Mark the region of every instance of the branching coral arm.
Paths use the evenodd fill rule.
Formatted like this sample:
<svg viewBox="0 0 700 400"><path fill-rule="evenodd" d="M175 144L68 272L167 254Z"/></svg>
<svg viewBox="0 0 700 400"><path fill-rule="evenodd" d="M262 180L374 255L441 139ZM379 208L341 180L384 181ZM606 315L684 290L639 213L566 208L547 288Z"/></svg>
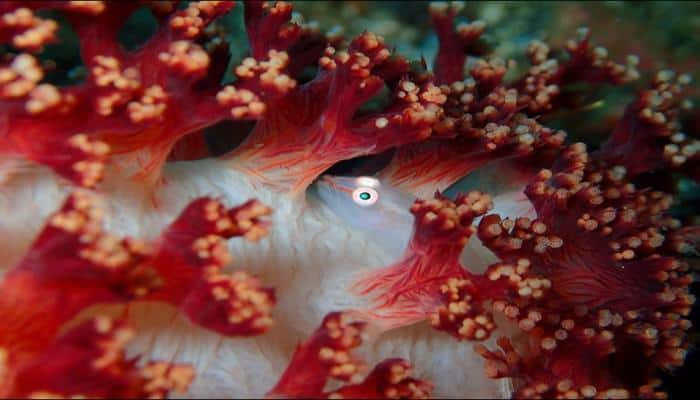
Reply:
<svg viewBox="0 0 700 400"><path fill-rule="evenodd" d="M433 68L436 84L447 84L463 80L465 65L468 53L473 53L477 48L476 42L484 31L485 25L482 21L474 21L469 24L461 24L455 28L454 23L455 18L463 6L461 2L432 2L429 8L432 23L439 40L439 46Z"/></svg>
<svg viewBox="0 0 700 400"><path fill-rule="evenodd" d="M123 321L114 321L104 316L100 316L82 323L59 338L51 346L20 369L15 369L10 376L6 376L0 392L9 397L28 398L54 398L79 397L102 398L165 398L172 392L185 393L194 376L192 367L159 361L140 363L138 358L127 358L125 347L135 334Z"/></svg>
<svg viewBox="0 0 700 400"><path fill-rule="evenodd" d="M527 51L533 66L525 76L511 85L502 82L507 69L505 63L498 59L478 59L469 72L472 77L442 82L440 89L447 98L444 116L434 127L436 134L434 139L400 148L390 163L380 174L381 178L402 189L419 197L429 196L434 190L444 190L469 173L495 160L537 155L549 159L548 154L561 147L566 134L544 126L538 118L561 107L564 101L560 95L561 86L576 82L619 84L638 78L633 60L626 67L608 60L606 49L599 47L591 48L588 32L578 41L571 40L568 45L570 59L561 62L549 56L549 47L540 41L532 43ZM448 16L455 14L453 5L440 12ZM437 68L433 73L439 78Z"/></svg>
<svg viewBox="0 0 700 400"><path fill-rule="evenodd" d="M639 94L636 101L628 106L624 115L618 123L610 137L602 146L596 156L613 165L618 165L625 168L628 175L633 176L640 173L665 167L677 168L688 163L696 162L700 157L700 141L682 132L680 122L680 113L684 111L682 105L684 101L683 89L690 81L689 75L681 75L674 79L674 71L664 70L657 73L650 87ZM658 151L658 147L663 147L663 152Z"/></svg>
<svg viewBox="0 0 700 400"><path fill-rule="evenodd" d="M431 84L420 85L404 79L395 89L395 104L381 113L359 119L353 117L358 108L378 92L384 84L384 79L394 81L408 67L401 59L393 59L380 37L367 32L354 40L347 51L337 51L330 46L320 61L322 72L312 81L294 90L271 105L277 111L260 120L246 141L229 156L232 167L243 170L275 188L296 194L300 193L323 171L338 161L358 156L377 153L392 147L423 139L431 134L433 125L441 113L440 105L444 100Z"/></svg>
<svg viewBox="0 0 700 400"><path fill-rule="evenodd" d="M102 212L95 194L79 189L70 195L60 210L51 217L23 260L4 276L0 301L0 313L9 325L0 332L0 347L13 371L19 371L38 357L51 349L61 328L87 307L103 303L126 304L137 299L164 301L177 307L193 322L226 336L248 336L263 333L272 325L270 315L274 297L272 289L262 288L257 279L243 272L225 274L220 270L230 259L223 238L240 237L255 241L264 235L268 224L264 218L271 211L255 200L228 210L215 200L203 198L193 201L162 235L159 240L151 245L128 238L119 238L101 231Z"/></svg>
<svg viewBox="0 0 700 400"><path fill-rule="evenodd" d="M240 82L222 88L219 84L223 66L228 62L228 52L203 29L214 20L232 8L233 2L192 2L183 10L153 6L155 11L164 21L159 31L140 48L132 52L122 49L115 40L116 30L129 15L129 7L123 8L112 3L94 3L95 7L68 7L66 3L32 3L39 8L58 8L72 18L76 30L87 38L82 43L81 53L88 71L87 80L83 83L61 88L42 82L43 74L36 59L28 53L22 53L0 68L0 98L3 108L0 138L4 154L51 165L53 147L79 132L107 143L112 152L132 175L152 183L160 176L161 168L172 148L179 139L224 119L256 119L265 112L265 102L282 95L296 83L281 71L289 61L285 53L272 52L258 62L252 59L235 69ZM205 41L209 38L213 45L200 45L196 40ZM92 18L80 17L88 11ZM95 24L93 18L103 22ZM192 110L186 114L180 110ZM99 33L93 32L98 26Z"/></svg>
<svg viewBox="0 0 700 400"><path fill-rule="evenodd" d="M266 396L273 398L427 398L432 390L432 384L411 377L411 363L402 359L388 359L381 362L363 379L361 375L365 367L364 363L352 354L352 350L361 345L363 332L366 328L366 323L354 320L348 312L334 312L325 316L320 326L305 343L298 345L290 363L278 382ZM332 378L347 384L331 391L323 390Z"/></svg>
<svg viewBox="0 0 700 400"><path fill-rule="evenodd" d="M686 264L678 259L677 253L663 249L665 232L672 233L674 229L662 216L669 205L669 197L660 192L638 191L628 182L623 170L617 167L602 170L597 160L589 158L583 145L573 145L564 154L557 171L543 171L528 187L527 193L537 210L538 219L501 220L495 215L486 216L480 223L479 236L485 244L514 267L487 270L488 279L517 283L507 296L493 299L494 309L512 319L529 337L529 345L516 351L505 337L498 342L502 351L489 351L482 347L477 348L487 360L487 374L494 377L513 376L525 381L517 393L523 397L568 395L572 396L615 395L654 397L664 395L655 390L654 371L658 368L669 369L681 364L687 347L685 332L691 324L685 319L694 301L688 290L691 279Z"/></svg>
<svg viewBox="0 0 700 400"><path fill-rule="evenodd" d="M352 288L358 295L369 296L373 299L373 304L369 309L360 311L385 329L409 324L425 319L440 303L440 286L450 278L460 278L469 274L459 262L460 255L470 236L476 231L472 225L473 219L486 213L492 206L490 196L477 192L472 192L467 195L460 195L454 202L437 194L434 199L416 201L411 209L415 219L413 235L401 260L395 264L381 269L364 272Z"/></svg>

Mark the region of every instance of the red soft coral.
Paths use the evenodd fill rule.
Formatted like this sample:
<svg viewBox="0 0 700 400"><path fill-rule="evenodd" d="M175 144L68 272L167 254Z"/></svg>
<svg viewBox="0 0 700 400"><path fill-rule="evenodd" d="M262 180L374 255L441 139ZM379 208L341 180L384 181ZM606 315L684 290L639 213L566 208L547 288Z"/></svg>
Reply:
<svg viewBox="0 0 700 400"><path fill-rule="evenodd" d="M4 76L0 80L0 100L5 111L1 150L5 156L20 157L48 165L70 178L56 162L56 147L78 132L107 143L113 154L141 154L137 157L126 157L129 170L139 177L153 179L159 176L161 167L176 142L183 137L226 118L259 118L265 110L265 99L283 94L296 83L281 71L288 61L286 53L271 51L258 61L246 62L235 71L241 82L221 88L219 82L228 61L228 52L216 45L204 47L194 40L206 38L205 27L232 8L234 3L229 1L213 2L191 2L185 9L177 11L173 5L144 2L165 22L157 33L138 49L129 53L115 41L118 30L140 3L136 1L125 6L112 2L93 3L94 7L57 2L34 2L27 5L34 9L57 8L65 12L81 40L81 54L89 74L83 83L61 88L41 81L43 76L35 57L27 53L18 54L8 65L1 68ZM6 15L12 14L17 6L10 3Z"/></svg>
<svg viewBox="0 0 700 400"><path fill-rule="evenodd" d="M190 367L161 362L149 362L141 366L137 365L139 360L135 358L130 359L125 356L125 346L135 333L122 322L114 322L106 317L98 317L81 324L60 337L42 353L12 373L0 392L10 397L50 398L63 397L118 398L164 398L172 391L184 393L194 376L194 371Z"/></svg>
<svg viewBox="0 0 700 400"><path fill-rule="evenodd" d="M362 344L362 333L366 326L365 322L354 320L349 313L335 312L325 316L320 326L305 343L298 346L289 365L274 388L267 395L271 397L345 398L426 398L433 388L429 383L410 377L411 364L401 359L390 359L380 362L362 381L361 374L364 364L353 356L351 350ZM324 389L331 378L348 384L327 392Z"/></svg>
<svg viewBox="0 0 700 400"><path fill-rule="evenodd" d="M415 219L414 230L411 240L401 260L395 264L379 270L368 271L357 281L352 289L360 295L368 295L373 297L373 305L366 313L386 328L405 325L423 319L436 308L439 300L438 292L441 285L450 278L461 277L467 273L459 262L460 254L469 238L476 230L472 225L473 220L487 212L492 206L490 197L482 193L474 192L456 198L454 202L438 194L431 200L417 200L411 209Z"/></svg>
<svg viewBox="0 0 700 400"><path fill-rule="evenodd" d="M488 359L487 372L492 377L509 376L523 380L515 395L524 397L565 395L591 396L597 393L655 396L653 374L657 367L669 369L682 364L687 346L685 332L691 324L685 319L694 301L688 290L691 280L687 266L663 249L664 236L674 230L662 216L669 206L670 197L660 192L637 190L629 183L622 167L602 167L589 157L583 145L573 145L564 153L554 172L542 171L525 191L535 207L539 219L502 220L496 215L485 216L480 223L478 234L483 243L509 264L491 266L485 274L492 284L473 284L469 280L449 282L445 287L446 303L434 319L434 325L463 339L474 322L463 323L473 303L489 299L495 312L502 313L527 334L529 344L520 349L521 357L505 338L498 343L505 353L478 350ZM621 364L635 366L620 369Z"/></svg>
<svg viewBox="0 0 700 400"><path fill-rule="evenodd" d="M444 100L437 88L429 84L419 85L409 80L402 80L395 86L394 103L380 113L358 118L354 115L360 106L379 92L386 82L392 82L406 72L408 66L404 60L393 57L381 38L371 33L364 33L353 41L347 51L339 51L329 46L319 63L322 70L315 79L276 101L272 107L279 111L267 116L257 124L250 136L230 155L234 167L260 177L264 183L299 194L322 172L338 161L364 155L375 154L396 146L424 139L431 134L433 125L441 113L440 106Z"/></svg>
<svg viewBox="0 0 700 400"><path fill-rule="evenodd" d="M267 222L263 219L271 210L254 200L228 210L220 202L207 198L194 200L154 244L149 244L129 238L119 238L101 231L102 212L96 194L78 189L70 195L61 209L52 216L23 260L4 276L0 301L0 312L9 324L0 334L0 346L9 372L1 390L26 395L39 390L48 393L118 396L165 395L169 386L166 381L150 384L147 371L169 375L170 368L166 364L150 366L138 373L131 361L119 361L122 372L102 376L102 366L93 371L80 371L91 382L80 387L80 382L52 375L66 366L85 364L84 358L99 357L90 352L101 350L101 335L117 335L113 354L120 354L126 332L121 328L113 330L109 321L97 320L94 325L85 325L57 339L62 328L82 311L92 305L104 303L128 303L138 299L165 301L177 307L193 322L227 336L254 335L265 332L271 325L270 312L275 299L271 289L262 288L258 280L243 272L224 274L220 269L231 260L224 242L226 238L242 236L254 241L266 233ZM87 353L74 353L73 347L85 345ZM95 383L104 381L110 387L96 388ZM95 340L94 344L83 344L82 340ZM35 385L29 385L29 379L39 379ZM42 362L49 357L54 363Z"/></svg>

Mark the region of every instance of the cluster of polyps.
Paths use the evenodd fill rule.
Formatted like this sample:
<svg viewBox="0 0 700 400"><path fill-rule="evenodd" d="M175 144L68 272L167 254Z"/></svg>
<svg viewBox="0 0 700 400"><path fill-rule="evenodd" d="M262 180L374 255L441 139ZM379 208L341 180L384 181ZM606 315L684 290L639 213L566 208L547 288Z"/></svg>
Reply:
<svg viewBox="0 0 700 400"><path fill-rule="evenodd" d="M381 357L386 348L429 361L439 345L464 356L463 345L438 332L401 335L401 328L425 320L456 338L483 341L496 334L501 351L478 346L475 353L486 360L486 376L513 379L516 397L662 396L653 377L656 367L670 368L683 363L689 324L685 319L694 300L687 290L691 278L679 253L690 253L697 245L698 229L666 216L672 196L633 185L634 177L651 170L698 163L698 141L680 131L681 90L689 78L662 71L631 105L599 151L589 154L581 143L564 147L565 134L542 125L542 117L566 103L561 86L576 82L621 84L639 76L633 56L625 67L610 60L604 48L591 48L588 31L567 45L569 60L550 58L548 46L536 41L527 49L533 67L515 83L504 82L507 64L497 59L478 59L465 79L464 65L485 27L479 21L454 28L458 5L445 3L431 5L430 12L440 41L433 75L388 50L382 38L367 32L347 43L290 21L292 6L283 2L245 2L245 22L251 54L232 70L238 79L223 88L220 84L230 57L225 40L208 27L234 6L233 1L197 1L178 8L173 2L5 2L0 4L0 39L15 50L0 67L0 151L3 154L0 229L5 272L0 296L0 394L7 396L165 397L171 390L222 395L269 395L270 397L427 397L434 388L429 382L409 377L409 361L389 357L368 373L356 353L369 326L386 331L374 349ZM389 164L378 175L383 182L421 198L444 189L482 165L504 159L504 171L527 159L529 167L504 177L525 193L536 219L488 213L499 198L478 192L458 196L454 201L437 194L434 199L418 200L410 210L416 218L412 238L403 256L386 268L364 273L359 281L346 282L341 277L347 268L371 267L388 256L359 234L305 200L304 191L321 173L339 161L396 149ZM45 7L61 11L80 37L81 55L88 72L87 80L64 88L44 82L44 72L34 54L54 40L58 24L34 12ZM464 358L417 368L442 396L493 395ZM247 139L235 150L220 158L210 157L201 130L224 119L256 121ZM141 47L129 53L115 39L124 22L138 7L146 7L161 21L157 33ZM470 239L479 241L501 259L481 274L460 263L460 253ZM156 315L139 312L139 303L167 303L190 323L177 326L171 320L158 326ZM376 112L357 112L386 86L392 101ZM193 365L138 360L129 351L182 361ZM318 67L317 75L310 82L299 83L303 69ZM228 240L238 236L253 241L266 238L250 248ZM150 333L151 344L129 346ZM100 304L120 306L116 317ZM228 268L232 262L258 276ZM188 162L165 162L185 153ZM126 237L103 232L103 223ZM290 342L311 336L294 350ZM260 378L252 382L245 378L245 370ZM187 151L172 151L183 142Z"/></svg>

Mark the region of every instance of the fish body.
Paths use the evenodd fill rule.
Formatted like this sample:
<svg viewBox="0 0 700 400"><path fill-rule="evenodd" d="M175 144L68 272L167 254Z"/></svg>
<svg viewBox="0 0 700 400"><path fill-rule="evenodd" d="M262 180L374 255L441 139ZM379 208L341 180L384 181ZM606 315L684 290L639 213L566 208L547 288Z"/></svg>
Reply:
<svg viewBox="0 0 700 400"><path fill-rule="evenodd" d="M341 219L347 225L362 232L369 238L396 258L400 257L406 248L412 232L413 218L409 210L416 198L376 178L368 176L348 177L324 175L317 183L314 191L323 205ZM532 205L523 192L523 187L516 184L500 184L489 187L497 193L493 198L494 208L490 211L505 217L515 218L522 216L534 219L536 215ZM500 260L473 234L460 257L461 264L473 272L481 273L490 265ZM446 191L446 193L466 192L479 189L488 177L470 175ZM475 227L479 223L480 217L475 220ZM494 174L498 171L486 171L490 174Z"/></svg>

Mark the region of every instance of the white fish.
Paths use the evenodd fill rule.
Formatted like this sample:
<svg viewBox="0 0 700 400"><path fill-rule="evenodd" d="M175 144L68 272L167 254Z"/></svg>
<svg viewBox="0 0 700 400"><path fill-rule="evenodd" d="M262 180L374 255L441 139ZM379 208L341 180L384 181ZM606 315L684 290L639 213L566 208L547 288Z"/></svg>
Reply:
<svg viewBox="0 0 700 400"><path fill-rule="evenodd" d="M315 186L315 191L324 205L344 221L349 226L364 233L368 238L389 251L396 259L402 254L411 236L413 219L409 209L415 198L411 195L369 176L347 177L324 175ZM535 218L536 214L532 205L523 192L524 184L490 184L490 188L496 192L493 198L494 207L490 212L506 217L514 218L521 217ZM459 260L462 264L473 272L483 272L489 265L499 261L498 257L482 244L476 235L472 235ZM470 175L448 189L445 193L468 192L474 190L482 190L484 181L495 181L480 173ZM496 171L488 169L484 174L491 175ZM477 225L481 218L477 218L473 224Z"/></svg>

